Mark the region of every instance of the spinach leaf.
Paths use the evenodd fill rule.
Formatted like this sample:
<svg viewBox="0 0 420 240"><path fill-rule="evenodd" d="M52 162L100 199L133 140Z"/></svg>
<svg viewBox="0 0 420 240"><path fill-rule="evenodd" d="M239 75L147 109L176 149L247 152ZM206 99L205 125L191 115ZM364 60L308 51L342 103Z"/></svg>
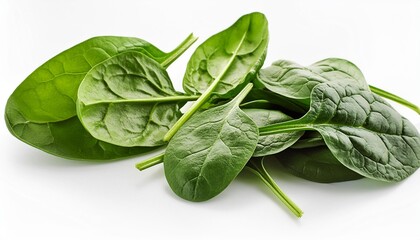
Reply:
<svg viewBox="0 0 420 240"><path fill-rule="evenodd" d="M81 122L94 138L116 145L129 147L136 146L158 146L164 144L163 137L170 128L178 119L181 115L180 108L187 100L197 100L197 96L186 96L176 92L166 71L157 62L138 52L126 52L117 55L97 65L89 71L80 85L78 93L78 115Z"/></svg>
<svg viewBox="0 0 420 240"><path fill-rule="evenodd" d="M400 181L412 174L420 165L420 137L416 128L396 111L384 100L379 96L365 89L347 82L335 81L320 84L314 87L311 96L311 107L307 114L299 119L260 128L260 134L265 135L300 130L316 130L322 135L326 144L334 156L346 167L366 177L384 181Z"/></svg>
<svg viewBox="0 0 420 240"><path fill-rule="evenodd" d="M299 149L299 150L289 148L284 151L277 154L275 156L288 172L292 173L294 175L311 181L323 183L330 183L354 180L362 178L362 176L346 167L337 160L326 145L322 146Z"/></svg>
<svg viewBox="0 0 420 240"><path fill-rule="evenodd" d="M329 81L335 81L339 80L342 81L355 81L358 86L368 89L369 87L362 72L356 65L349 61L344 59L336 58L327 58L312 64L309 68L312 71L318 74Z"/></svg>
<svg viewBox="0 0 420 240"><path fill-rule="evenodd" d="M239 108L239 104L250 90L253 87L251 83L244 88L242 92L231 101L226 104L195 114L189 121L185 123L168 144L163 160L165 173L166 178L172 190L179 196L185 199L193 201L205 201L221 193L239 173L251 157L256 147L258 140L258 129L255 123Z"/></svg>
<svg viewBox="0 0 420 240"><path fill-rule="evenodd" d="M243 16L227 29L209 38L197 48L189 60L183 82L183 86L185 91L190 94L201 94L200 98L191 106L165 136L164 140L169 141L179 128L204 104L213 96L230 98L236 95L251 79L261 67L265 59L268 42L268 24L264 15L258 12L249 14Z"/></svg>
<svg viewBox="0 0 420 240"><path fill-rule="evenodd" d="M348 79L352 79L357 80L361 83L365 80L363 75L359 68L355 65L349 61L343 59L335 58L329 58L320 61L311 65L316 68L315 69L324 77L329 80L336 80L341 78L342 76L344 80L346 75L348 76ZM414 104L403 98L374 86L369 85L370 90L375 93L385 98L389 99L407 107L415 111L420 115L420 108Z"/></svg>
<svg viewBox="0 0 420 240"><path fill-rule="evenodd" d="M309 106L310 100L310 94L312 90L317 84L330 81L342 80L349 81L355 81L356 84L368 90L368 86L360 70L353 64L347 61L339 59L327 59L313 64L312 66L305 67L293 62L285 60L281 60L274 62L271 66L259 71L254 81L257 88L266 89L285 98L295 100L296 104Z"/></svg>
<svg viewBox="0 0 420 240"><path fill-rule="evenodd" d="M374 86L368 85L362 73L358 67L348 60L337 58L328 58L317 62L307 67L302 66L293 62L285 60L280 60L273 63L270 67L260 70L254 82L261 92L266 89L278 96L276 96L295 100L297 104L309 105L309 101L310 93L313 87L320 83L328 81L355 81L357 85L366 89L370 89L372 92L408 107L420 114L420 108L414 104L403 98Z"/></svg>
<svg viewBox="0 0 420 240"><path fill-rule="evenodd" d="M304 131L298 131L292 132L275 134L264 136L260 136L257 145L252 157L258 157L276 154L291 146L293 144L303 135ZM259 109L243 109L244 112L255 122L258 127L268 126L273 124L287 121L293 119L285 114L277 110Z"/></svg>
<svg viewBox="0 0 420 240"><path fill-rule="evenodd" d="M329 58L320 61L311 65L316 68L314 69L324 77L329 80L345 79L346 74L350 80L351 79L356 80L361 83L365 81L364 77L362 73L358 67L351 62L343 59L335 58ZM401 97L371 85L369 85L370 90L375 93L385 98L389 99L407 107L415 111L420 115L420 108L414 104L405 99L401 98Z"/></svg>
<svg viewBox="0 0 420 240"><path fill-rule="evenodd" d="M6 122L10 132L16 137L26 143L51 154L66 158L84 160L82 159L102 160L122 158L144 152L150 148L141 149L137 148L129 149L104 143L95 139L83 128L76 115L76 95L80 83L88 71L97 64L125 51L134 51L141 52L167 66L179 56L197 39L191 35L174 50L168 53L163 52L151 44L141 39L135 38L107 36L91 38L59 54L46 62L32 73L17 87L8 100L5 113Z"/></svg>

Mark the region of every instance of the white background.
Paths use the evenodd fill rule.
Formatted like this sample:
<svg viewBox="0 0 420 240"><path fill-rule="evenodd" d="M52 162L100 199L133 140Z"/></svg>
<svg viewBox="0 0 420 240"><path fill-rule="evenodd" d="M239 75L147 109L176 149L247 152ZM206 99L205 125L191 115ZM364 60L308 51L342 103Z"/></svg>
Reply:
<svg viewBox="0 0 420 240"><path fill-rule="evenodd" d="M182 200L173 194L165 181L162 165L139 173L133 165L151 155L116 162L97 164L60 159L28 146L14 138L7 130L4 121L0 124L0 240L33 239L53 240L72 239L229 239L361 239L420 239L420 171L401 183L389 184L366 180L334 184L318 184L302 180L280 171L272 170L273 176L280 186L306 213L298 220L288 212L255 177L247 173L241 175L219 196L207 202L193 203ZM88 1L82 0L62 1L52 0L38 1L0 0L0 112L3 113L7 98L26 76L54 55L88 38L99 35L139 36L164 50L171 50L191 32L200 37L197 43L167 70L179 90L186 63L196 46L210 36L229 26L242 15L254 11L264 12L269 22L270 40L265 67L277 59L287 59L307 64L329 57L339 57L351 60L362 69L369 83L403 96L419 105L420 21L420 1L399 0L391 1L316 1L306 0L284 1L229 0L217 1L166 1L150 0ZM406 108L394 106L420 128L420 117Z"/></svg>

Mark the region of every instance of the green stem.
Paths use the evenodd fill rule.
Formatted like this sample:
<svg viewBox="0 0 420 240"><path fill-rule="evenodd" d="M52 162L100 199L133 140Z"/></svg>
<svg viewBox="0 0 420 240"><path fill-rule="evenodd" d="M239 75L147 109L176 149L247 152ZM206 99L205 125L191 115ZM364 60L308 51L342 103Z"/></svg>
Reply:
<svg viewBox="0 0 420 240"><path fill-rule="evenodd" d="M163 161L164 153L163 153L156 156L141 162L136 164L136 168L141 171L151 167L158 164L163 163Z"/></svg>
<svg viewBox="0 0 420 240"><path fill-rule="evenodd" d="M181 117L172 127L166 134L163 139L165 142L169 141L182 125L210 98L211 94L215 88L218 82L214 81L213 82L210 86L192 105Z"/></svg>
<svg viewBox="0 0 420 240"><path fill-rule="evenodd" d="M254 162L256 160L250 160L248 166L247 164L247 169L251 171L253 173L261 179L264 183L275 195L294 215L300 218L303 214L303 211L284 193L278 186L268 173L265 168L263 162L263 157L260 161L259 159L259 164L258 164Z"/></svg>
<svg viewBox="0 0 420 240"><path fill-rule="evenodd" d="M243 35L241 40L237 48L222 71L220 73L206 90L197 100L181 117L172 127L166 134L163 139L165 141L169 141L184 123L199 109L202 105L206 103L213 93L216 88L218 84L222 79L232 64L236 57L238 52L244 41L246 35Z"/></svg>
<svg viewBox="0 0 420 240"><path fill-rule="evenodd" d="M168 53L168 57L162 62L161 61L161 66L164 68L166 68L173 62L189 48L198 38L196 37L191 33L184 41L173 50L172 51Z"/></svg>
<svg viewBox="0 0 420 240"><path fill-rule="evenodd" d="M396 95L371 85L369 86L371 90L371 91L383 97L391 100L407 107L413 110L419 114L420 114L420 108L416 105Z"/></svg>
<svg viewBox="0 0 420 240"><path fill-rule="evenodd" d="M241 91L231 102L235 103L238 107L240 104L245 98L252 89L253 87L253 83L248 83Z"/></svg>
<svg viewBox="0 0 420 240"><path fill-rule="evenodd" d="M85 105L90 105L106 103L146 103L159 102L188 101L193 101L197 100L200 96L192 95L179 95L181 96L177 96L157 97L152 98L134 99L113 99L100 101L94 102L85 103Z"/></svg>
<svg viewBox="0 0 420 240"><path fill-rule="evenodd" d="M302 123L302 119L295 119L297 120L293 120L272 125L266 126L259 128L259 135L261 136L275 134L287 132L299 131L312 130L311 125L306 123Z"/></svg>

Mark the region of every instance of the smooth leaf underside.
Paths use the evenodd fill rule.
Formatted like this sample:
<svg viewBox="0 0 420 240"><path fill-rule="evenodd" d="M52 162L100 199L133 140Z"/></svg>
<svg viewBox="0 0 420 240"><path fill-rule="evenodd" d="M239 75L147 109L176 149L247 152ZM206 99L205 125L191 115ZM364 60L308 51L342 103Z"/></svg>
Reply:
<svg viewBox="0 0 420 240"><path fill-rule="evenodd" d="M196 114L177 132L169 143L165 153L164 160L165 175L170 186L176 194L185 199L193 201L202 201L207 200L215 196L224 190L243 168L251 157L255 149L258 139L258 129L254 122L236 105L231 102L230 103L207 110Z"/></svg>
<svg viewBox="0 0 420 240"><path fill-rule="evenodd" d="M46 62L29 75L16 89L7 101L5 116L7 125L11 133L24 142L51 154L66 158L74 159L107 160L127 157L146 151L150 148L140 149L126 149L101 142L90 136L80 123L76 115L76 107L77 91L80 83L86 74L92 67L109 58L125 51L136 51L144 53L160 62L165 60L169 56L151 44L141 39L125 37L103 36L89 39L57 55ZM91 149L84 148L92 145Z"/></svg>
<svg viewBox="0 0 420 240"><path fill-rule="evenodd" d="M339 161L349 168L364 176L385 181L399 181L411 175L420 165L420 137L416 128L396 111L383 99L370 91L345 82L331 82L317 85L312 93L311 108L301 121L310 124L312 128L320 132L330 150Z"/></svg>
<svg viewBox="0 0 420 240"><path fill-rule="evenodd" d="M272 155L280 152L289 147L293 144L303 135L304 131L297 131L296 132L280 133L271 135L261 136L260 135L257 145L252 157L256 157ZM242 109L254 122L258 127L261 127L291 120L292 118L285 114L277 110L261 109L256 109L250 108L252 109Z"/></svg>
<svg viewBox="0 0 420 240"><path fill-rule="evenodd" d="M94 67L86 76L80 86L78 94L79 101L78 108L78 115L85 128L96 138L103 141L122 146L156 146L163 145L163 136L181 115L179 108L184 104L177 100L165 101L170 97L182 96L175 91L167 73L157 62L138 52L124 52Z"/></svg>
<svg viewBox="0 0 420 240"><path fill-rule="evenodd" d="M211 37L196 49L188 63L183 82L183 87L186 92L190 94L203 94L215 80L219 82L215 89L212 93L218 95L225 97L231 97L235 95L239 92L240 87L236 88L238 86L244 86L262 65L265 59L266 51L268 43L268 24L264 15L260 13L252 13L242 17L230 27L223 31Z"/></svg>
<svg viewBox="0 0 420 240"><path fill-rule="evenodd" d="M275 62L270 66L259 71L257 77L254 81L259 88L265 88L272 92L288 98L299 100L309 105L310 101L310 95L312 90L317 84L330 81L347 81L354 82L358 85L366 89L369 89L364 77L360 70L352 63L344 59L332 58L328 58L315 63L307 67L305 67L293 62L285 60L280 60Z"/></svg>

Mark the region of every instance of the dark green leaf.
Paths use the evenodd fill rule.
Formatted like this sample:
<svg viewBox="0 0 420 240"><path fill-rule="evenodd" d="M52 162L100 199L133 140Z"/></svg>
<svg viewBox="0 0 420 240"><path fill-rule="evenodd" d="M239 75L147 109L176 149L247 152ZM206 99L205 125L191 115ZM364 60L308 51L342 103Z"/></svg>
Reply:
<svg viewBox="0 0 420 240"><path fill-rule="evenodd" d="M327 183L347 181L354 180L362 178L362 176L351 170L346 167L337 160L326 145L322 146L299 149L292 149L290 148L276 155L276 157L286 169L288 171L294 175L311 181L323 183Z"/></svg>
<svg viewBox="0 0 420 240"><path fill-rule="evenodd" d="M213 97L233 98L255 75L256 71L260 69L265 59L268 42L268 24L264 15L256 12L250 14L244 15L231 26L225 30L212 36L198 47L191 57L188 63L183 82L183 87L186 92L193 95L202 94L199 98L184 114L168 132L163 139L168 142L182 125L196 112Z"/></svg>
<svg viewBox="0 0 420 240"><path fill-rule="evenodd" d="M369 88L360 70L355 65L348 61L342 59L330 58L331 59L326 59L313 64L311 66L305 67L293 62L285 60L280 60L275 62L269 67L262 69L258 72L257 77L253 82L260 88L264 88L274 93L287 98L293 99L299 103L309 106L310 98L310 94L312 90L317 84L330 81L344 80L347 81L353 81L358 85L368 90Z"/></svg>
<svg viewBox="0 0 420 240"><path fill-rule="evenodd" d="M259 157L263 156L272 155L280 152L287 148L296 142L302 135L305 131L295 131L297 132L292 132L275 134L266 136L260 136L257 145L252 157ZM277 110L259 109L243 109L244 112L255 122L258 127L261 127L287 121L292 120L292 118L285 114Z"/></svg>
<svg viewBox="0 0 420 240"><path fill-rule="evenodd" d="M203 94L216 80L217 86L212 90L212 94L222 95L227 97L231 97L237 94L241 90L235 89L239 85L244 86L262 65L266 55L266 51L268 43L268 24L264 15L260 13L252 13L243 16L227 29L209 38L197 48L191 57L188 63L183 83L184 89L187 93L194 94Z"/></svg>
<svg viewBox="0 0 420 240"><path fill-rule="evenodd" d="M203 111L196 114L186 123L185 123L168 144L163 161L164 161L165 175L168 182L173 191L179 196L185 199L193 201L205 201L221 193L239 173L243 168L251 157L258 141L258 129L254 122L238 107L239 103L252 87L252 84L244 88L243 92L230 102L226 104Z"/></svg>
<svg viewBox="0 0 420 240"><path fill-rule="evenodd" d="M354 171L366 177L386 181L400 181L412 174L420 165L420 137L418 131L407 119L403 117L379 96L365 89L347 82L335 81L320 84L315 87L311 95L311 107L307 114L300 119L260 128L261 135L300 130L317 130L323 137L326 144L335 157L344 165Z"/></svg>

